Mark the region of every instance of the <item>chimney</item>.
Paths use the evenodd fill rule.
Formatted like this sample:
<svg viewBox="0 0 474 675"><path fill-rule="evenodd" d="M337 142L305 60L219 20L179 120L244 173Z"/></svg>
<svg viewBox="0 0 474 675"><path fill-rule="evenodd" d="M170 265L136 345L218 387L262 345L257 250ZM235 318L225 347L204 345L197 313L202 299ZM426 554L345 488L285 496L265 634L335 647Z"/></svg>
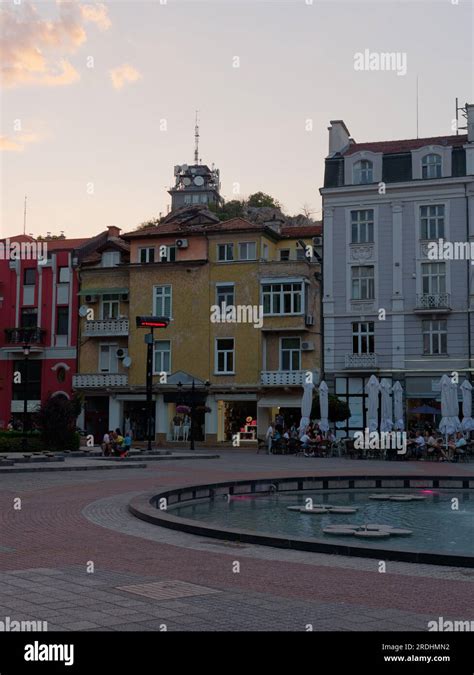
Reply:
<svg viewBox="0 0 474 675"><path fill-rule="evenodd" d="M467 119L468 135L468 142L473 144L474 140L474 104L466 104Z"/></svg>
<svg viewBox="0 0 474 675"><path fill-rule="evenodd" d="M107 238L109 239L113 237L120 237L121 228L119 228L115 226L109 226L107 227L108 231Z"/></svg>
<svg viewBox="0 0 474 675"><path fill-rule="evenodd" d="M343 120L331 120L329 129L329 156L333 156L335 153L339 153L346 149L349 144L354 141L350 138L350 133Z"/></svg>

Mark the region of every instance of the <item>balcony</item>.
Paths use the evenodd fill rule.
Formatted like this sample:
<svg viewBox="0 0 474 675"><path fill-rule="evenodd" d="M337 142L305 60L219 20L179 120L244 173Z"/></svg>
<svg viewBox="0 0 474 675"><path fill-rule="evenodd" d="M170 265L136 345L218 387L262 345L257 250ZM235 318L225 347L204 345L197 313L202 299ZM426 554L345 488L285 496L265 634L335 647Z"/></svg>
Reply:
<svg viewBox="0 0 474 675"><path fill-rule="evenodd" d="M418 294L417 297L415 311L420 313L431 312L447 312L451 311L450 294L446 293L440 294Z"/></svg>
<svg viewBox="0 0 474 675"><path fill-rule="evenodd" d="M119 319L91 320L85 322L83 335L89 337L127 336L129 333L129 320L124 318Z"/></svg>
<svg viewBox="0 0 474 675"><path fill-rule="evenodd" d="M304 383L308 372L312 372L314 383L318 382L319 375L316 371L302 370L297 371L261 371L261 384L265 386L302 386Z"/></svg>
<svg viewBox="0 0 474 675"><path fill-rule="evenodd" d="M373 369L377 368L377 354L372 353L357 354L349 353L345 355L345 368L350 369L356 369L360 370Z"/></svg>
<svg viewBox="0 0 474 675"><path fill-rule="evenodd" d="M103 373L101 374L78 374L73 376L73 387L79 389L83 388L90 389L96 389L113 388L126 387L128 384L128 375L115 373Z"/></svg>
<svg viewBox="0 0 474 675"><path fill-rule="evenodd" d="M46 332L46 330L36 327L18 327L16 328L11 328L5 329L5 339L7 344L12 345L20 345L24 344L35 345L43 345Z"/></svg>

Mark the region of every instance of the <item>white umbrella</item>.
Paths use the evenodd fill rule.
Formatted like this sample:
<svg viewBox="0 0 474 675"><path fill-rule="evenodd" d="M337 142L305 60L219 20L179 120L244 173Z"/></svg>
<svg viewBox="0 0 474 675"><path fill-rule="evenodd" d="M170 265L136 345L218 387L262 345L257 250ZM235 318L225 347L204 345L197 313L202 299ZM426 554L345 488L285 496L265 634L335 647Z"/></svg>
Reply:
<svg viewBox="0 0 474 675"><path fill-rule="evenodd" d="M392 400L391 397L392 386L388 379L384 378L380 382L381 400L381 417L380 432L390 432L393 427Z"/></svg>
<svg viewBox="0 0 474 675"><path fill-rule="evenodd" d="M306 382L303 385L303 393L301 405L301 418L299 428L299 432L300 438L304 434L305 430L308 425L310 421L310 417L312 405L314 384Z"/></svg>
<svg viewBox="0 0 474 675"><path fill-rule="evenodd" d="M322 432L326 432L329 430L328 411L328 388L326 382L322 381L319 386L319 394L320 416L319 426Z"/></svg>
<svg viewBox="0 0 474 675"><path fill-rule="evenodd" d="M396 381L392 389L393 393L394 415L395 422L394 425L397 430L402 431L404 430L403 400L403 390L401 385L399 381Z"/></svg>
<svg viewBox="0 0 474 675"><path fill-rule="evenodd" d="M445 374L441 379L441 412L442 418L439 427L440 432L446 436L446 442L448 436L460 430L461 426L458 415L459 410L457 386L448 375Z"/></svg>
<svg viewBox="0 0 474 675"><path fill-rule="evenodd" d="M464 432L471 432L474 428L474 421L472 418L472 386L468 380L466 380L461 384L462 398L463 400L462 405L463 417L462 424L462 428Z"/></svg>
<svg viewBox="0 0 474 675"><path fill-rule="evenodd" d="M367 425L370 432L376 431L378 426L378 419L379 397L380 385L376 376L372 374L365 388L368 395L368 423Z"/></svg>

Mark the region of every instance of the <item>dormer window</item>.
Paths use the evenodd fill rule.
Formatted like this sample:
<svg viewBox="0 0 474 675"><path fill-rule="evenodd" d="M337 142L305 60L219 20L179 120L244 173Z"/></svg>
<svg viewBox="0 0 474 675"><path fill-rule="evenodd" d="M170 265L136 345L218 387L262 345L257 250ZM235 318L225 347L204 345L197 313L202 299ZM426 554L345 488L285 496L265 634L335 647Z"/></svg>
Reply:
<svg viewBox="0 0 474 675"><path fill-rule="evenodd" d="M102 267L111 267L119 265L121 261L121 255L119 251L107 251L102 254L102 259L101 263Z"/></svg>
<svg viewBox="0 0 474 675"><path fill-rule="evenodd" d="M373 163L369 160L360 160L354 164L353 171L353 184L368 184L373 182Z"/></svg>
<svg viewBox="0 0 474 675"><path fill-rule="evenodd" d="M431 153L426 155L422 159L422 179L428 179L441 178L442 174L442 159L440 155L435 153Z"/></svg>

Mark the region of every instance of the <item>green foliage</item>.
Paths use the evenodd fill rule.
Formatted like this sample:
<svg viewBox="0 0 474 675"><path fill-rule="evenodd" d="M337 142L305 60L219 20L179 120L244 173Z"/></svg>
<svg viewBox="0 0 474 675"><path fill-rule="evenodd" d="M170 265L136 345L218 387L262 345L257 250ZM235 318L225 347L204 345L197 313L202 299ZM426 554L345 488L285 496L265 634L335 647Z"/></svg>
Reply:
<svg viewBox="0 0 474 675"><path fill-rule="evenodd" d="M246 203L250 207L263 207L280 208L279 202L269 195L260 191L251 195L250 195Z"/></svg>
<svg viewBox="0 0 474 675"><path fill-rule="evenodd" d="M23 431L12 430L10 431L0 431L0 439L3 438L9 438L7 439L16 438L22 438L23 436ZM31 437L35 438L35 437L39 438L41 436L40 435L39 431L32 431L27 433L29 439L29 437Z"/></svg>
<svg viewBox="0 0 474 675"><path fill-rule="evenodd" d="M350 417L351 413L349 405L344 401L340 400L336 395L329 394L328 399L328 418L331 423L340 422L344 421ZM311 412L310 419L320 419L319 393L314 396Z"/></svg>
<svg viewBox="0 0 474 675"><path fill-rule="evenodd" d="M211 204L209 206L209 210L213 212L218 216L221 221L225 221L233 218L240 217L244 217L245 206L245 202L242 200L231 200L218 206Z"/></svg>
<svg viewBox="0 0 474 675"><path fill-rule="evenodd" d="M23 451L23 444L22 437L15 432L10 432L7 434L2 434L0 437L0 452L19 453ZM40 434L28 435L27 440L27 452L42 452L46 449L39 435Z"/></svg>
<svg viewBox="0 0 474 675"><path fill-rule="evenodd" d="M37 423L40 429L41 437L45 449L54 451L79 449L79 440L78 435L75 430L76 418L80 411L82 406L81 400L75 396L70 400L63 396L54 396L48 398L46 402L42 404L37 416Z"/></svg>

